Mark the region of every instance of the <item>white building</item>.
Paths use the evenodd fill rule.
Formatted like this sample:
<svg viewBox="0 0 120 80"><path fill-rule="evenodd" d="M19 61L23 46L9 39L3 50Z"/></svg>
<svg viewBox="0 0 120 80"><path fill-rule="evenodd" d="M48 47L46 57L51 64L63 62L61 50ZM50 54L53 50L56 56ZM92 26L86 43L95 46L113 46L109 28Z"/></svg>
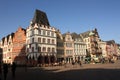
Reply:
<svg viewBox="0 0 120 80"><path fill-rule="evenodd" d="M48 64L54 62L56 57L56 30L55 28L50 26L48 21L47 18L46 14L44 12L37 10L36 9L35 15L33 19L33 20L28 28L27 27L26 34L26 48L28 59L32 59L36 61L41 64L46 63Z"/></svg>
<svg viewBox="0 0 120 80"><path fill-rule="evenodd" d="M84 60L86 56L86 51L87 47L86 49L86 44L83 40L80 35L76 33L73 33L71 34L74 41L74 56L75 60Z"/></svg>
<svg viewBox="0 0 120 80"><path fill-rule="evenodd" d="M7 37L2 38L1 43L1 47L3 50L3 62L6 63L10 63L11 64L13 62L12 57L12 47L13 49L12 45L13 46L12 42L13 44L13 39L14 33L12 33L6 36Z"/></svg>

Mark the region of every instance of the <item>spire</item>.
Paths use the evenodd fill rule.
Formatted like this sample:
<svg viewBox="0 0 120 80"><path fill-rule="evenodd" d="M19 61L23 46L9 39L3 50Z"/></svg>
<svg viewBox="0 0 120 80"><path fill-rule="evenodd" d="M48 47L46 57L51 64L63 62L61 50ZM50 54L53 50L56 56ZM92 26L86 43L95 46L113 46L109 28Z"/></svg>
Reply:
<svg viewBox="0 0 120 80"><path fill-rule="evenodd" d="M42 11L36 9L32 22L34 24L35 23L42 24L48 26L50 26L46 13Z"/></svg>

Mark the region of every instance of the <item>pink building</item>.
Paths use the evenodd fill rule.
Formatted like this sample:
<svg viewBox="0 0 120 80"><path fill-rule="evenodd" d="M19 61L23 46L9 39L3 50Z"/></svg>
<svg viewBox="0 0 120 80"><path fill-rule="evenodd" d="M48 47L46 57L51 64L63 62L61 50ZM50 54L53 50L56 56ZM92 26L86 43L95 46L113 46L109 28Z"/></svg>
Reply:
<svg viewBox="0 0 120 80"><path fill-rule="evenodd" d="M114 40L109 40L111 41L106 41L106 49L108 57L109 58L115 60L117 57L117 45Z"/></svg>

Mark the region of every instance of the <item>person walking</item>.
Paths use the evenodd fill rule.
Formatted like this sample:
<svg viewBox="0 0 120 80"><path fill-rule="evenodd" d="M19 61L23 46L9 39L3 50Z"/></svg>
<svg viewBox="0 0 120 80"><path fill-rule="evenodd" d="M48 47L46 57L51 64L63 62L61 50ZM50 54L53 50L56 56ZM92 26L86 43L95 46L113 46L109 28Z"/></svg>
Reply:
<svg viewBox="0 0 120 80"><path fill-rule="evenodd" d="M13 62L11 68L12 73L12 77L15 78L15 76L16 66L15 62Z"/></svg>
<svg viewBox="0 0 120 80"><path fill-rule="evenodd" d="M4 63L3 66L3 68L4 80L6 80L8 72L8 64Z"/></svg>
<svg viewBox="0 0 120 80"><path fill-rule="evenodd" d="M82 68L82 63L79 59L78 63Z"/></svg>
<svg viewBox="0 0 120 80"><path fill-rule="evenodd" d="M76 61L72 60L72 65L74 69L75 62Z"/></svg>

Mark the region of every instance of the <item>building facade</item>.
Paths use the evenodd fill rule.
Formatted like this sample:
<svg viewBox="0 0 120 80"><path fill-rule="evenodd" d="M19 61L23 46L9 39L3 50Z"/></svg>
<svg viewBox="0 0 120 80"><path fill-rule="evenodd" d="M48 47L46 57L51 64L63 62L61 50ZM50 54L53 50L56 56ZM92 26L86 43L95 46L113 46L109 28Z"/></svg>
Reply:
<svg viewBox="0 0 120 80"><path fill-rule="evenodd" d="M25 64L27 60L27 62L33 65L40 64L40 65L49 64L47 65L52 64L56 62L62 62L63 60L69 63L70 63L74 60L84 60L89 57L90 59L90 61L97 61L99 58L104 57L108 57L115 60L118 57L116 56L120 56L120 48L113 40L111 41L101 41L97 29L91 30L80 34L67 32L68 33L62 34L61 33L61 32L55 28L51 26L50 26L46 13L42 11L38 10L36 10L33 18L30 24L27 28L26 30L20 27L18 29L15 33L12 33L3 38L2 39L0 42L0 49L1 47L3 51L2 56L4 64L5 63L10 63L15 62L19 64Z"/></svg>
<svg viewBox="0 0 120 80"><path fill-rule="evenodd" d="M1 47L3 50L3 56L2 54L3 58L3 62L6 63L11 64L12 62L12 49L13 43L12 45L14 33L12 33L6 36L7 37L2 38L1 43Z"/></svg>
<svg viewBox="0 0 120 80"><path fill-rule="evenodd" d="M12 61L16 62L17 64L22 65L26 63L26 50L25 52L26 48L26 30L20 27L18 29L14 34L12 45L13 45L12 48Z"/></svg>
<svg viewBox="0 0 120 80"><path fill-rule="evenodd" d="M60 31L58 30L56 31L57 39L57 45L56 43L57 47L57 62L63 62L65 58L64 53L64 44L63 37Z"/></svg>
<svg viewBox="0 0 120 80"><path fill-rule="evenodd" d="M102 56L103 58L107 58L108 57L106 49L107 45L105 41L101 41L97 44L99 44L102 50Z"/></svg>
<svg viewBox="0 0 120 80"><path fill-rule="evenodd" d="M116 60L117 58L117 45L114 40L110 40L105 42L107 43L106 49L108 58L111 59Z"/></svg>
<svg viewBox="0 0 120 80"><path fill-rule="evenodd" d="M87 47L86 49L86 44L83 40L80 35L76 33L72 33L71 36L72 34L72 38L74 41L74 56L75 60L80 61L81 59L83 62L86 56L86 51Z"/></svg>
<svg viewBox="0 0 120 80"><path fill-rule="evenodd" d="M32 22L27 29L26 34L27 38L26 39L26 47L28 59L29 60L32 65L33 63L33 65L37 63L40 64L50 64L55 62L56 58L56 30L55 28L50 26L46 15L44 12L37 10L36 11L34 17L32 21Z"/></svg>
<svg viewBox="0 0 120 80"><path fill-rule="evenodd" d="M3 38L2 37L1 43L1 47L3 50L3 55L2 53L3 59L3 63L13 64L12 63L12 62L16 62L17 64L21 64L25 63L25 58L26 60L25 56L26 58L25 48L26 50L25 46L26 40L26 34L24 33L26 33L25 29L24 29L20 27L19 27L17 31L14 33L12 33Z"/></svg>
<svg viewBox="0 0 120 80"><path fill-rule="evenodd" d="M80 34L84 41L87 45L87 55L91 55L88 57L90 57L92 62L96 62L97 61L98 62L100 57L102 56L102 50L99 44L98 44L100 41L99 35L97 31L97 29L93 29L95 30L88 31Z"/></svg>
<svg viewBox="0 0 120 80"><path fill-rule="evenodd" d="M70 33L71 32L66 32L68 33L63 34L64 46L64 56L65 60L67 63L71 63L74 59L74 42Z"/></svg>

